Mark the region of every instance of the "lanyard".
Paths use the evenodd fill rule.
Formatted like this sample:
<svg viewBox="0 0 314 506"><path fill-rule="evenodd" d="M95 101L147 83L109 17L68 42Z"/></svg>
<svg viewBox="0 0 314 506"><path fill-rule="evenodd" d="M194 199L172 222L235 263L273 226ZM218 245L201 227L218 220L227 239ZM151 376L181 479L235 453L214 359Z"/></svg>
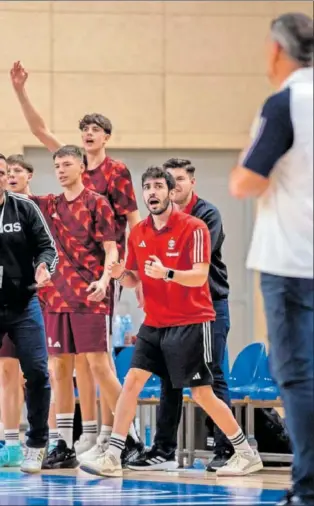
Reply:
<svg viewBox="0 0 314 506"><path fill-rule="evenodd" d="M2 209L0 216L0 231L3 227L4 214L6 199L6 195L4 194L3 208Z"/></svg>

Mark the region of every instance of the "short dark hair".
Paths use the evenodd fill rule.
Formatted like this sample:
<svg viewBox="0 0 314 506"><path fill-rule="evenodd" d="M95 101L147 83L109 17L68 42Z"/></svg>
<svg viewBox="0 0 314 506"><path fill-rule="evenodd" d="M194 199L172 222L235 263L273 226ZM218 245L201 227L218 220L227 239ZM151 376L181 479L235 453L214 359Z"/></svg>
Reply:
<svg viewBox="0 0 314 506"><path fill-rule="evenodd" d="M58 156L58 158L62 158L68 156L72 156L77 159L81 161L81 163L84 163L84 157L81 148L75 145L65 145L61 147L57 150L57 151L53 153L53 160L55 160Z"/></svg>
<svg viewBox="0 0 314 506"><path fill-rule="evenodd" d="M18 165L32 174L34 173L34 168L32 164L26 161L23 155L21 154L15 154L9 156L6 161L7 161L8 166L17 165Z"/></svg>
<svg viewBox="0 0 314 506"><path fill-rule="evenodd" d="M313 19L310 17L302 13L287 13L278 17L271 22L271 33L273 40L277 42L288 55L302 66L307 67L312 66L313 62L314 37L313 28Z"/></svg>
<svg viewBox="0 0 314 506"><path fill-rule="evenodd" d="M165 179L167 186L169 191L173 190L176 186L176 183L172 175L163 168L163 167L153 165L148 167L146 171L142 174L142 187L144 186L145 182L149 179Z"/></svg>
<svg viewBox="0 0 314 506"><path fill-rule="evenodd" d="M192 164L190 160L186 159L174 158L169 158L163 165L164 170L171 169L182 168L186 170L186 171L189 175L194 176L195 172L195 168Z"/></svg>
<svg viewBox="0 0 314 506"><path fill-rule="evenodd" d="M81 131L88 125L95 124L97 125L104 130L104 132L110 135L111 135L113 127L111 121L106 117L101 114L95 113L91 113L93 114L87 114L80 120L79 124L79 128Z"/></svg>
<svg viewBox="0 0 314 506"><path fill-rule="evenodd" d="M4 156L1 152L0 154L0 160L3 159L1 160L7 161L5 155Z"/></svg>

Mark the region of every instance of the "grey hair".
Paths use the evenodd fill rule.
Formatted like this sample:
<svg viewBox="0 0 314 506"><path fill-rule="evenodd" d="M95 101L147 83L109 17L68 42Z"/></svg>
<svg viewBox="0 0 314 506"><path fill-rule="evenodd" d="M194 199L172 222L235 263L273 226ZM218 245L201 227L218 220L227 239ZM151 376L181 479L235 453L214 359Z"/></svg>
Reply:
<svg viewBox="0 0 314 506"><path fill-rule="evenodd" d="M278 43L291 59L295 60L301 66L308 67L313 65L313 49L314 45L313 20L308 16L302 13L287 13L273 20L271 24L271 33L272 39Z"/></svg>

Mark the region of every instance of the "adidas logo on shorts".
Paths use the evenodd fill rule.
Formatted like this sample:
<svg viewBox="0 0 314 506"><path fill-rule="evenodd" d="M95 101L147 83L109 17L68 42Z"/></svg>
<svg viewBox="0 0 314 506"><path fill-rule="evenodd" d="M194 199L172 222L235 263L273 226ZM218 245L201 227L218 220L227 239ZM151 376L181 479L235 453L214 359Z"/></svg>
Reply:
<svg viewBox="0 0 314 506"><path fill-rule="evenodd" d="M61 345L59 341L58 343L58 341L53 344L51 336L50 338L49 336L47 340L48 342L48 347L50 348L54 347L52 348L61 348Z"/></svg>
<svg viewBox="0 0 314 506"><path fill-rule="evenodd" d="M196 373L192 379L195 380L200 380L201 378L200 374L198 373Z"/></svg>

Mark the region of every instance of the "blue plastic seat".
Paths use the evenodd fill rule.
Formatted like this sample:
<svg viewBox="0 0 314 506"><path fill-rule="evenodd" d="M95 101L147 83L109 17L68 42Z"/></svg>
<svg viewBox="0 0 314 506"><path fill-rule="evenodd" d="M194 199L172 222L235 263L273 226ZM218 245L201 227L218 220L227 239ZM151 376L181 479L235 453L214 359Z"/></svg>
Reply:
<svg viewBox="0 0 314 506"><path fill-rule="evenodd" d="M139 396L139 399L150 399L155 398L160 399L161 392L161 388L160 379L159 377L153 374L152 374L150 378L149 378Z"/></svg>
<svg viewBox="0 0 314 506"><path fill-rule="evenodd" d="M126 376L130 368L133 354L134 350L134 346L128 346L121 350L119 354L115 357L115 365L118 379L123 386L123 384Z"/></svg>
<svg viewBox="0 0 314 506"><path fill-rule="evenodd" d="M130 368L133 354L134 350L134 346L129 346L120 351L120 352L115 358L115 364L118 378L121 384L123 385L126 376ZM140 399L160 398L160 381L159 377L153 374L148 380L139 396Z"/></svg>
<svg viewBox="0 0 314 506"><path fill-rule="evenodd" d="M232 368L229 378L229 390L231 399L241 400L248 396L254 387L253 386L260 374L262 365L266 358L266 349L264 343L252 343L244 348L237 357Z"/></svg>
<svg viewBox="0 0 314 506"><path fill-rule="evenodd" d="M275 400L280 397L279 389L275 381L272 376L270 371L269 356L267 356L262 362L259 375L249 395L251 400L257 400L264 401Z"/></svg>

